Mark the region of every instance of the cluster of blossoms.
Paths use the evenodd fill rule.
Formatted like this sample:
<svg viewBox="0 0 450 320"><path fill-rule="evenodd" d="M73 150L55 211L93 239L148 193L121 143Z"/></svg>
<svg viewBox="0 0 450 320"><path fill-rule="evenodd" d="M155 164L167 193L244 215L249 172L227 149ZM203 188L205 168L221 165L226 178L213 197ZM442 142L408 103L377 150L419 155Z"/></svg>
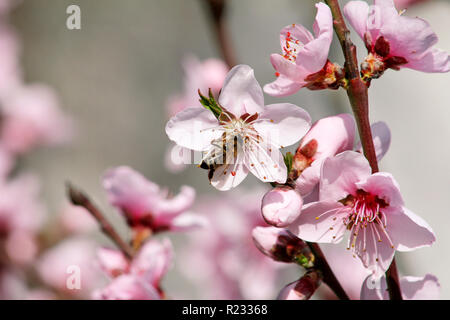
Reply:
<svg viewBox="0 0 450 320"><path fill-rule="evenodd" d="M250 172L263 182L270 182L274 188L266 193L262 200L262 216L271 227L257 227L252 231L255 244L263 253L276 261L300 264L307 270L305 275L281 291L279 299L308 299L326 278L321 271L315 268L315 259L322 259L315 243L339 243L347 236L347 249L336 255L341 262L351 265L350 260L358 260L358 266L353 268L355 273L360 275L357 285L363 299L389 299L385 274L391 266L395 251L409 251L430 245L436 240L431 227L421 218L406 208L397 182L389 172L377 172L365 156L363 146L369 144L374 148L375 163L383 158L389 148L391 135L385 122L373 123L370 130L373 141L355 142L356 124L360 125L350 114L342 114L318 120L311 127L311 117L300 107L287 103L264 105L263 91L255 78L253 69L246 65L237 65L228 72L217 100L212 94L208 97L200 95L201 105L193 105L175 114L166 125L166 133L178 146L202 153L198 166L207 170L210 184L218 190L229 190L239 185ZM378 78L388 69L398 70L408 68L426 72L450 72L450 55L435 47L437 37L427 22L419 18L411 18L396 10L393 0L375 0L371 7L364 1L351 1L343 8L344 15L364 42L369 53L360 68L360 81L368 88L372 79ZM264 87L264 91L273 96L288 96L305 87L314 90L343 88L349 91L350 79L346 69L327 59L333 36L333 17L330 7L324 3L318 3L313 35L304 26L292 24L282 29L280 36L282 53L270 55L277 79ZM427 275L423 278L403 277L397 283L404 299L432 298L437 296L439 285L435 276ZM288 153L283 156L281 149L299 142L295 154Z"/></svg>
<svg viewBox="0 0 450 320"><path fill-rule="evenodd" d="M47 245L42 240L42 230L46 221L47 211L40 196L40 181L38 176L25 170L18 162L36 148L56 145L68 141L72 134L71 121L60 109L57 95L50 86L42 84L30 84L25 82L21 62L22 44L17 33L9 22L9 13L17 5L17 1L9 0L1 0L0 5L0 191L0 299L27 298L46 298L53 295L43 286L30 285L30 280L26 271L30 269Z"/></svg>

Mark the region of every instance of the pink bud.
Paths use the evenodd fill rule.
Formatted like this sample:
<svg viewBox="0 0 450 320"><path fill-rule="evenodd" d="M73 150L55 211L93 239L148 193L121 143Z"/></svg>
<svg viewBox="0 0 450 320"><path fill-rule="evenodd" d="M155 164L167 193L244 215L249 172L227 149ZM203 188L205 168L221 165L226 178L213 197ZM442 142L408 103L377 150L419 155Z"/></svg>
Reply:
<svg viewBox="0 0 450 320"><path fill-rule="evenodd" d="M263 217L267 223L277 227L285 227L292 223L299 215L303 204L303 200L299 193L287 186L280 186L282 187L277 187L266 193L262 200L262 211Z"/></svg>
<svg viewBox="0 0 450 320"><path fill-rule="evenodd" d="M277 299L280 300L308 300L312 296L319 286L321 282L320 274L317 271L313 270L308 272L298 280L289 284L282 289Z"/></svg>
<svg viewBox="0 0 450 320"><path fill-rule="evenodd" d="M276 261L285 262L294 262L299 255L306 258L311 256L309 249L303 241L294 235L289 230L273 227L255 227L252 232L253 241L258 249L264 254Z"/></svg>

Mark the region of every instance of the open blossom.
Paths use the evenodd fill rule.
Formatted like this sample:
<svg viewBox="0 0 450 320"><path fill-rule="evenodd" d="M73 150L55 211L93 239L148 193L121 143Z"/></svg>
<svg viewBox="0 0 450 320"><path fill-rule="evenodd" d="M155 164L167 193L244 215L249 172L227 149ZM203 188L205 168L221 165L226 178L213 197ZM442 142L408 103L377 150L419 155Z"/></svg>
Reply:
<svg viewBox="0 0 450 320"><path fill-rule="evenodd" d="M282 103L264 106L264 98L261 88L255 78L253 70L248 65L237 65L229 72L218 100L221 110L220 114L217 119L213 112L205 108L199 107L188 108L174 116L166 125L166 132L169 138L181 146L193 150L205 152L201 164L209 168L211 184L219 190L228 190L240 184L250 171L263 182L275 182L284 183L287 178L287 171L282 154L279 149L297 142L306 132L310 126L310 116L306 111L292 104Z"/></svg>
<svg viewBox="0 0 450 320"><path fill-rule="evenodd" d="M20 86L9 92L2 102L0 109L0 113L2 118L2 126L0 132L0 137L5 148L13 153L23 153L35 147L43 145L52 145L66 142L70 137L72 133L71 122L61 111L55 93L48 87L41 85L30 85L26 86Z"/></svg>
<svg viewBox="0 0 450 320"><path fill-rule="evenodd" d="M387 68L397 69L408 68L426 72L450 72L450 57L448 53L435 47L438 38L429 25L424 19L407 17L397 11L393 0L374 0L374 6L370 7L365 1L351 1L344 8L345 15L355 30L364 41L369 54L362 66L362 73L370 73L373 77L377 77Z"/></svg>
<svg viewBox="0 0 450 320"><path fill-rule="evenodd" d="M113 249L103 248L99 249L98 255L100 266L107 275L112 278L111 283L104 288L93 293L94 298L99 299L139 300L143 299L150 300L159 299L164 297L160 287L160 283L163 277L171 266L173 251L172 246L169 240L165 239L164 241L151 240L145 243L134 258L130 262L121 251Z"/></svg>
<svg viewBox="0 0 450 320"><path fill-rule="evenodd" d="M326 159L323 163L319 194L319 201L308 204L303 209L298 219L290 226L290 230L304 240L314 242L337 243L342 240L347 229L349 232L348 247L360 258L364 265L378 277L388 268L393 258L395 250L400 251L408 251L421 247L430 245L436 240L431 228L426 222L405 207L397 182L389 173L381 172L371 174L371 168L366 158L358 152L346 151L334 157Z"/></svg>
<svg viewBox="0 0 450 320"><path fill-rule="evenodd" d="M213 95L217 97L223 85L226 76L229 70L226 64L222 60L211 58L200 62L195 56L189 56L184 58L182 63L185 75L184 82L183 93L171 96L168 101L166 107L170 117L189 107L196 106L201 106L199 100L198 91L207 93L210 88ZM167 149L165 160L165 167L171 172L175 173L184 169L187 164L191 163L191 151L174 144Z"/></svg>
<svg viewBox="0 0 450 320"><path fill-rule="evenodd" d="M434 275L428 274L423 277L416 277L408 276L400 278L400 287L402 294L403 300L436 300L439 298L440 290L440 285L437 278ZM380 279L374 279L370 276L368 276L361 289L361 300L389 300L389 294L385 277L384 276Z"/></svg>
<svg viewBox="0 0 450 320"><path fill-rule="evenodd" d="M263 190L249 192L240 190L238 194L232 191L218 197L203 198L195 208L196 212L202 213L210 222L210 226L187 234L189 240L178 257L183 263L179 264L180 271L184 274L196 285L200 288L199 292L201 299L271 299L275 298L280 285L280 276L282 264L269 259L256 248L252 240L252 230L257 226L267 226L262 219L260 212L261 198L265 191Z"/></svg>
<svg viewBox="0 0 450 320"><path fill-rule="evenodd" d="M282 54L271 54L271 62L276 71L277 79L264 87L264 91L269 94L275 96L286 96L296 92L303 87L307 87L311 89L322 89L337 83L337 74L342 73L339 67L329 62L328 55L333 36L333 20L330 8L325 4L321 2L316 5L318 11L315 19L314 28L315 37L306 28L301 25L293 24L282 29L280 35L280 41L282 50Z"/></svg>
<svg viewBox="0 0 450 320"><path fill-rule="evenodd" d="M180 231L205 225L205 220L200 217L188 212L195 200L195 190L188 186L182 186L179 194L169 198L168 191L160 188L158 185L148 180L138 172L129 167L122 166L108 170L103 177L103 186L107 193L110 203L121 210L129 225L134 228L149 228L154 232L163 230Z"/></svg>

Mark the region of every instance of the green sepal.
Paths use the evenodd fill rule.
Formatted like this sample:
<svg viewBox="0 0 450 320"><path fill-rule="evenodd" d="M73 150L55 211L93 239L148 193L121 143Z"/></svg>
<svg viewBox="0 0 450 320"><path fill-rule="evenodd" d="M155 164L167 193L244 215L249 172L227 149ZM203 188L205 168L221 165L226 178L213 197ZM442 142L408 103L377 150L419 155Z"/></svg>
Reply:
<svg viewBox="0 0 450 320"><path fill-rule="evenodd" d="M285 156L284 157L284 161L287 168L287 171L288 173L291 172L293 164L293 160L294 156L291 152L287 152Z"/></svg>
<svg viewBox="0 0 450 320"><path fill-rule="evenodd" d="M216 101L212 93L211 89L209 89L209 94L208 92L209 97L205 97L198 89L198 91L200 98L199 100L202 105L207 109L211 111L218 120L219 118L222 113L222 109Z"/></svg>

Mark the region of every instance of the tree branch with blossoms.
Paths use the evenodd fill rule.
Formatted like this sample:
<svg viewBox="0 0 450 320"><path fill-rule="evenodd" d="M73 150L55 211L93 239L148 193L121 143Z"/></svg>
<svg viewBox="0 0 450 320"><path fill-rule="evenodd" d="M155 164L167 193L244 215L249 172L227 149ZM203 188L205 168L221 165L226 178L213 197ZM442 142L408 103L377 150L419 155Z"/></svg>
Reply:
<svg viewBox="0 0 450 320"><path fill-rule="evenodd" d="M347 27L339 5L338 0L324 0L330 8L334 18L334 27L345 57L345 63L344 65L348 81L347 94L354 114L358 129L364 154L368 160L373 174L379 171L377 159L370 125L369 116L368 85L361 79L358 65L356 47L352 42L350 38L350 32ZM386 274L390 299L402 300L399 278L396 265L395 258L394 258Z"/></svg>

